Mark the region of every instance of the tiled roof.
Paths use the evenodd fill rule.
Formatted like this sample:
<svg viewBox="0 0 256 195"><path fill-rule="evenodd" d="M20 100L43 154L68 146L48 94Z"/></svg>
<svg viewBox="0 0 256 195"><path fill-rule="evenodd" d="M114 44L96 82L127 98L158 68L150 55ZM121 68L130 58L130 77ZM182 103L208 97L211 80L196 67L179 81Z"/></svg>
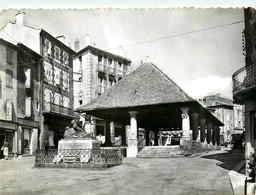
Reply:
<svg viewBox="0 0 256 195"><path fill-rule="evenodd" d="M119 108L150 105L172 103L188 102L195 101L188 95L173 81L154 65L151 63L147 63L142 65L141 65L135 70L121 80L98 97L87 104L76 109L78 111L85 111L102 109Z"/></svg>

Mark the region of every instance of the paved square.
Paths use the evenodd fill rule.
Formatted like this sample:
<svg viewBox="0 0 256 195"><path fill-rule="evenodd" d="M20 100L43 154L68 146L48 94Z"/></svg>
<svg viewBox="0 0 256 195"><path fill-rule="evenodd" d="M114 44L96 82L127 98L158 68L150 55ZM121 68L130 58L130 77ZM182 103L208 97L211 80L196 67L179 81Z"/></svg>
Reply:
<svg viewBox="0 0 256 195"><path fill-rule="evenodd" d="M228 175L229 169L233 166L242 158L242 154L234 154L221 151L209 153L207 156L202 157L167 159L150 159L128 158L123 158L123 165L118 166L107 169L66 169L34 168L34 157L26 157L9 160L0 160L0 170L1 174L0 181L0 194L87 194L148 194L191 194L215 194L223 194L228 195L233 193L231 187Z"/></svg>

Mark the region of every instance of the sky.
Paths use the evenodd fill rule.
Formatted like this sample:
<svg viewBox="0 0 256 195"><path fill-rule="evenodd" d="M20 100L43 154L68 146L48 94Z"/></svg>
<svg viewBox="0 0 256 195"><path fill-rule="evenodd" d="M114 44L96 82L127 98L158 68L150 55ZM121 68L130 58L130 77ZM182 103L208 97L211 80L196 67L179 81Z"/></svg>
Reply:
<svg viewBox="0 0 256 195"><path fill-rule="evenodd" d="M28 25L44 29L54 36L64 35L66 38L66 44L71 43L72 47L75 40L79 39L81 48L85 47L85 34L91 35L91 43L97 47L114 53L118 53L120 47L124 49L124 56L132 61L131 69L133 70L143 62L149 61L155 64L167 75L172 79L191 96L194 98L201 98L206 95L210 95L220 93L224 97L232 99L232 74L237 70L245 65L242 49L242 32L244 28L244 22L235 23L239 21L243 21L243 9L236 8L222 9L204 9L184 8L174 9L169 8L167 9L82 9L34 10L28 9L24 11L27 13L27 21ZM13 9L0 11L0 29L10 20L14 21L17 10Z"/></svg>

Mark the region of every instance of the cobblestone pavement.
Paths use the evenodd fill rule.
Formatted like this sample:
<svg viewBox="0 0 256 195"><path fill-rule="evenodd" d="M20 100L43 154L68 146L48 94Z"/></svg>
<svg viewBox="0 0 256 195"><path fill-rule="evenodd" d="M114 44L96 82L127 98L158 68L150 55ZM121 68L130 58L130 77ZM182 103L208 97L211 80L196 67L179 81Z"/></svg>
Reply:
<svg viewBox="0 0 256 195"><path fill-rule="evenodd" d="M33 167L34 161L34 157L25 157L9 160L0 160L0 194L70 194L74 195L79 194L131 194L165 194L169 195L188 194L215 194L213 195L223 194L227 195L232 194L232 191L228 175L229 171L236 163L241 158L241 154L234 154L223 151L212 152L203 157L198 156L191 158L161 159L149 159L127 158L123 158L123 165L118 166L106 169L63 169L37 168Z"/></svg>

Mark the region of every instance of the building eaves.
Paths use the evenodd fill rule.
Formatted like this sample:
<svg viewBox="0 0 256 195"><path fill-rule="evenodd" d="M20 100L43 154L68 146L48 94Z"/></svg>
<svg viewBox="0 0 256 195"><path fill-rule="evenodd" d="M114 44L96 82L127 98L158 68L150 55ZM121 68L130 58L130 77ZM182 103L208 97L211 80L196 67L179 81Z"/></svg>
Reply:
<svg viewBox="0 0 256 195"><path fill-rule="evenodd" d="M18 46L13 44L14 43L11 43L1 38L0 39L0 43L5 45L10 48L17 50L18 50Z"/></svg>
<svg viewBox="0 0 256 195"><path fill-rule="evenodd" d="M17 45L19 48L24 49L31 53L33 55L37 57L38 58L42 59L43 57L39 54L25 45L24 44L19 42Z"/></svg>
<svg viewBox="0 0 256 195"><path fill-rule="evenodd" d="M54 39L61 45L71 52L72 52L74 56L76 54L76 52L62 42L60 41L55 37L46 31L47 30L41 29L40 32L40 34L48 36L53 39Z"/></svg>
<svg viewBox="0 0 256 195"><path fill-rule="evenodd" d="M107 56L112 58L117 59L124 62L131 63L131 60L123 57L119 55L114 54L98 48L94 47L90 45L89 45L85 47L76 53L75 57L79 56L80 55L88 50L96 54L106 55Z"/></svg>

